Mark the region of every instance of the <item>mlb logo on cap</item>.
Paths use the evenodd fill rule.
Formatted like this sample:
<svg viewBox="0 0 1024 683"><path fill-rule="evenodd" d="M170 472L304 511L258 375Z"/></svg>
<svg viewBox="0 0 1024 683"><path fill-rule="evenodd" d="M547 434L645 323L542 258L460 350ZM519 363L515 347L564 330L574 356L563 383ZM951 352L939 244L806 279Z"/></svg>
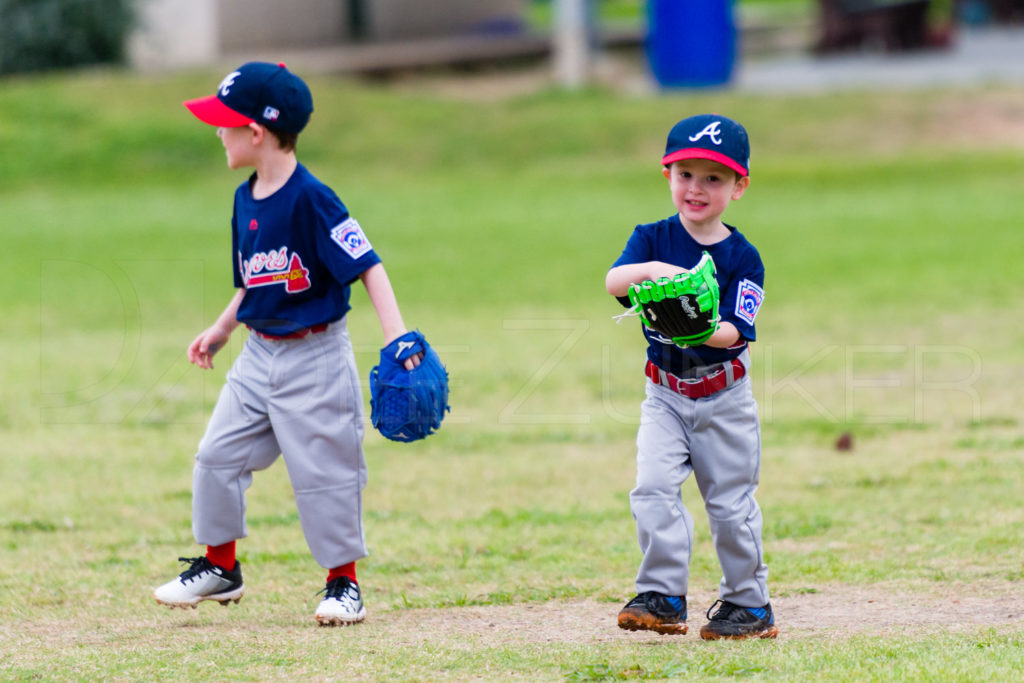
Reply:
<svg viewBox="0 0 1024 683"><path fill-rule="evenodd" d="M184 102L185 106L201 121L219 127L238 127L257 122L276 130L289 133L298 133L305 127L313 110L312 96L305 82L288 70L283 63L250 62L243 65L226 76L218 87L216 94Z"/></svg>
<svg viewBox="0 0 1024 683"><path fill-rule="evenodd" d="M675 161L694 158L711 160L722 164L744 176L749 175L749 163L750 151L749 140L746 130L737 122L726 117L709 114L688 117L677 123L669 133L662 164L667 166Z"/></svg>

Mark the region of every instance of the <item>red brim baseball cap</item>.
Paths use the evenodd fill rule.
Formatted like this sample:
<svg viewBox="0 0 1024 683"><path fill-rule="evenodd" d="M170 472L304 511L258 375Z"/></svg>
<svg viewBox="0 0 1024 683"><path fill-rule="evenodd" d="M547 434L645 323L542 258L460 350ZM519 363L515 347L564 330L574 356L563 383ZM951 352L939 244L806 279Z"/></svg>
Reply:
<svg viewBox="0 0 1024 683"><path fill-rule="evenodd" d="M662 162L666 166L676 161L687 159L706 159L722 164L743 176L749 175L750 163L750 147L748 134L742 125L729 118L713 114L705 114L690 117L679 121L669 133Z"/></svg>
<svg viewBox="0 0 1024 683"><path fill-rule="evenodd" d="M749 170L745 167L728 156L724 154L713 151L700 148L686 148L675 151L663 157L662 161L662 165L668 165L676 161L686 159L704 159L714 161L724 165L743 176L749 175Z"/></svg>
<svg viewBox="0 0 1024 683"><path fill-rule="evenodd" d="M249 62L228 74L221 82L214 95L187 101L183 103L198 119L208 124L221 127L241 127L255 122L279 132L298 134L307 124L313 109L312 97L308 87L303 80L288 70L284 63Z"/></svg>
<svg viewBox="0 0 1024 683"><path fill-rule="evenodd" d="M205 123L219 127L236 127L245 126L254 122L254 120L228 107L215 95L185 101L183 104L192 114Z"/></svg>

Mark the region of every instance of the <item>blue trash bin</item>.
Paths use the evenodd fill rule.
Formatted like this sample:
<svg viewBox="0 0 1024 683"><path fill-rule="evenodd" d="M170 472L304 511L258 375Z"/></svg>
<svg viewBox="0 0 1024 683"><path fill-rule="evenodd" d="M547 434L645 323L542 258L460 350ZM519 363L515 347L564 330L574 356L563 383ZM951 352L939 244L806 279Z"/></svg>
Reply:
<svg viewBox="0 0 1024 683"><path fill-rule="evenodd" d="M647 0L648 35L645 44L647 59L657 82L664 87L705 87L726 84L732 76L737 53L737 33L733 13L733 0Z"/></svg>

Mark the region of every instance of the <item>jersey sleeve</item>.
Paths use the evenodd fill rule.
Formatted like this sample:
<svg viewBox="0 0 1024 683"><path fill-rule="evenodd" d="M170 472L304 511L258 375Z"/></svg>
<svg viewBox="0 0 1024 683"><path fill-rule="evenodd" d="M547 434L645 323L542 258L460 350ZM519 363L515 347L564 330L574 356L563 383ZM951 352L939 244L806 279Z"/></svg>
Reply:
<svg viewBox="0 0 1024 683"><path fill-rule="evenodd" d="M652 260L652 248L650 238L647 232L641 228L644 226L637 226L631 235L623 251L616 261L612 264L611 268L637 263L643 263Z"/></svg>
<svg viewBox="0 0 1024 683"><path fill-rule="evenodd" d="M348 286L364 272L381 260L374 250L358 221L350 215L346 207L332 192L327 191L314 197L310 205L316 217L315 223L316 227L315 239L319 257L337 282L343 286Z"/></svg>
<svg viewBox="0 0 1024 683"><path fill-rule="evenodd" d="M742 337L748 341L756 341L755 319L764 299L764 289L765 269L760 257L756 250L751 247L749 253L740 261L740 265L732 275L727 283L722 283L719 309L721 320L734 324Z"/></svg>
<svg viewBox="0 0 1024 683"><path fill-rule="evenodd" d="M647 231L643 230L643 226L637 226L629 238L623 251L609 269L621 266L651 261L653 257L653 251L650 237ZM630 307L629 297L615 297L625 307Z"/></svg>

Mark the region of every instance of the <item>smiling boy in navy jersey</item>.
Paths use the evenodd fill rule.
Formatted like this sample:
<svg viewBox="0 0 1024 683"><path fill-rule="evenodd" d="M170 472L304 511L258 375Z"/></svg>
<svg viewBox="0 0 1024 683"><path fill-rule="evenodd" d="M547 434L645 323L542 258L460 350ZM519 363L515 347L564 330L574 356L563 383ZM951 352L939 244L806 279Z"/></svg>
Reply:
<svg viewBox="0 0 1024 683"><path fill-rule="evenodd" d="M308 86L282 64L249 62L226 76L214 95L183 103L200 120L216 127L231 169L251 167L255 172L236 189L232 221L232 265L236 293L215 323L196 337L188 348L189 361L204 369L212 368L212 359L240 323L252 330L230 371L194 460L192 522L195 541L207 547L205 556L180 559L190 565L180 576L156 589L156 602L173 607L196 607L200 601L238 602L245 591L235 542L247 535L245 494L254 472L268 467L283 454L305 537L314 559L328 571L325 594L314 615L320 625L347 625L364 620L366 612L356 578L355 561L367 555L362 523L362 492L367 479L363 453L364 417L361 387L346 323L351 283L361 281L377 314L386 344L406 332L388 275L362 229L333 191L296 160L295 145L314 108ZM411 370L420 360L414 357L405 362Z"/></svg>
<svg viewBox="0 0 1024 683"><path fill-rule="evenodd" d="M662 165L677 214L655 223L637 226L606 277L606 290L629 308L627 293L631 284L675 275L697 265L705 251L712 257L721 294L718 330L701 346L681 346L642 325L647 346L645 395L637 439L637 480L629 496L643 558L635 581L637 595L622 608L616 621L626 630L651 630L665 634L685 634L693 520L681 500L680 487L692 472L702 495L722 573L718 601L707 610L708 622L700 629L701 638L774 638L778 633L769 599L761 539L762 515L754 496L760 472L760 430L757 409L750 387L748 344L756 339L754 321L764 296L764 267L756 248L735 228L720 220L730 203L741 198L748 188L750 147L746 130L731 118L702 114L679 121L669 133Z"/></svg>

